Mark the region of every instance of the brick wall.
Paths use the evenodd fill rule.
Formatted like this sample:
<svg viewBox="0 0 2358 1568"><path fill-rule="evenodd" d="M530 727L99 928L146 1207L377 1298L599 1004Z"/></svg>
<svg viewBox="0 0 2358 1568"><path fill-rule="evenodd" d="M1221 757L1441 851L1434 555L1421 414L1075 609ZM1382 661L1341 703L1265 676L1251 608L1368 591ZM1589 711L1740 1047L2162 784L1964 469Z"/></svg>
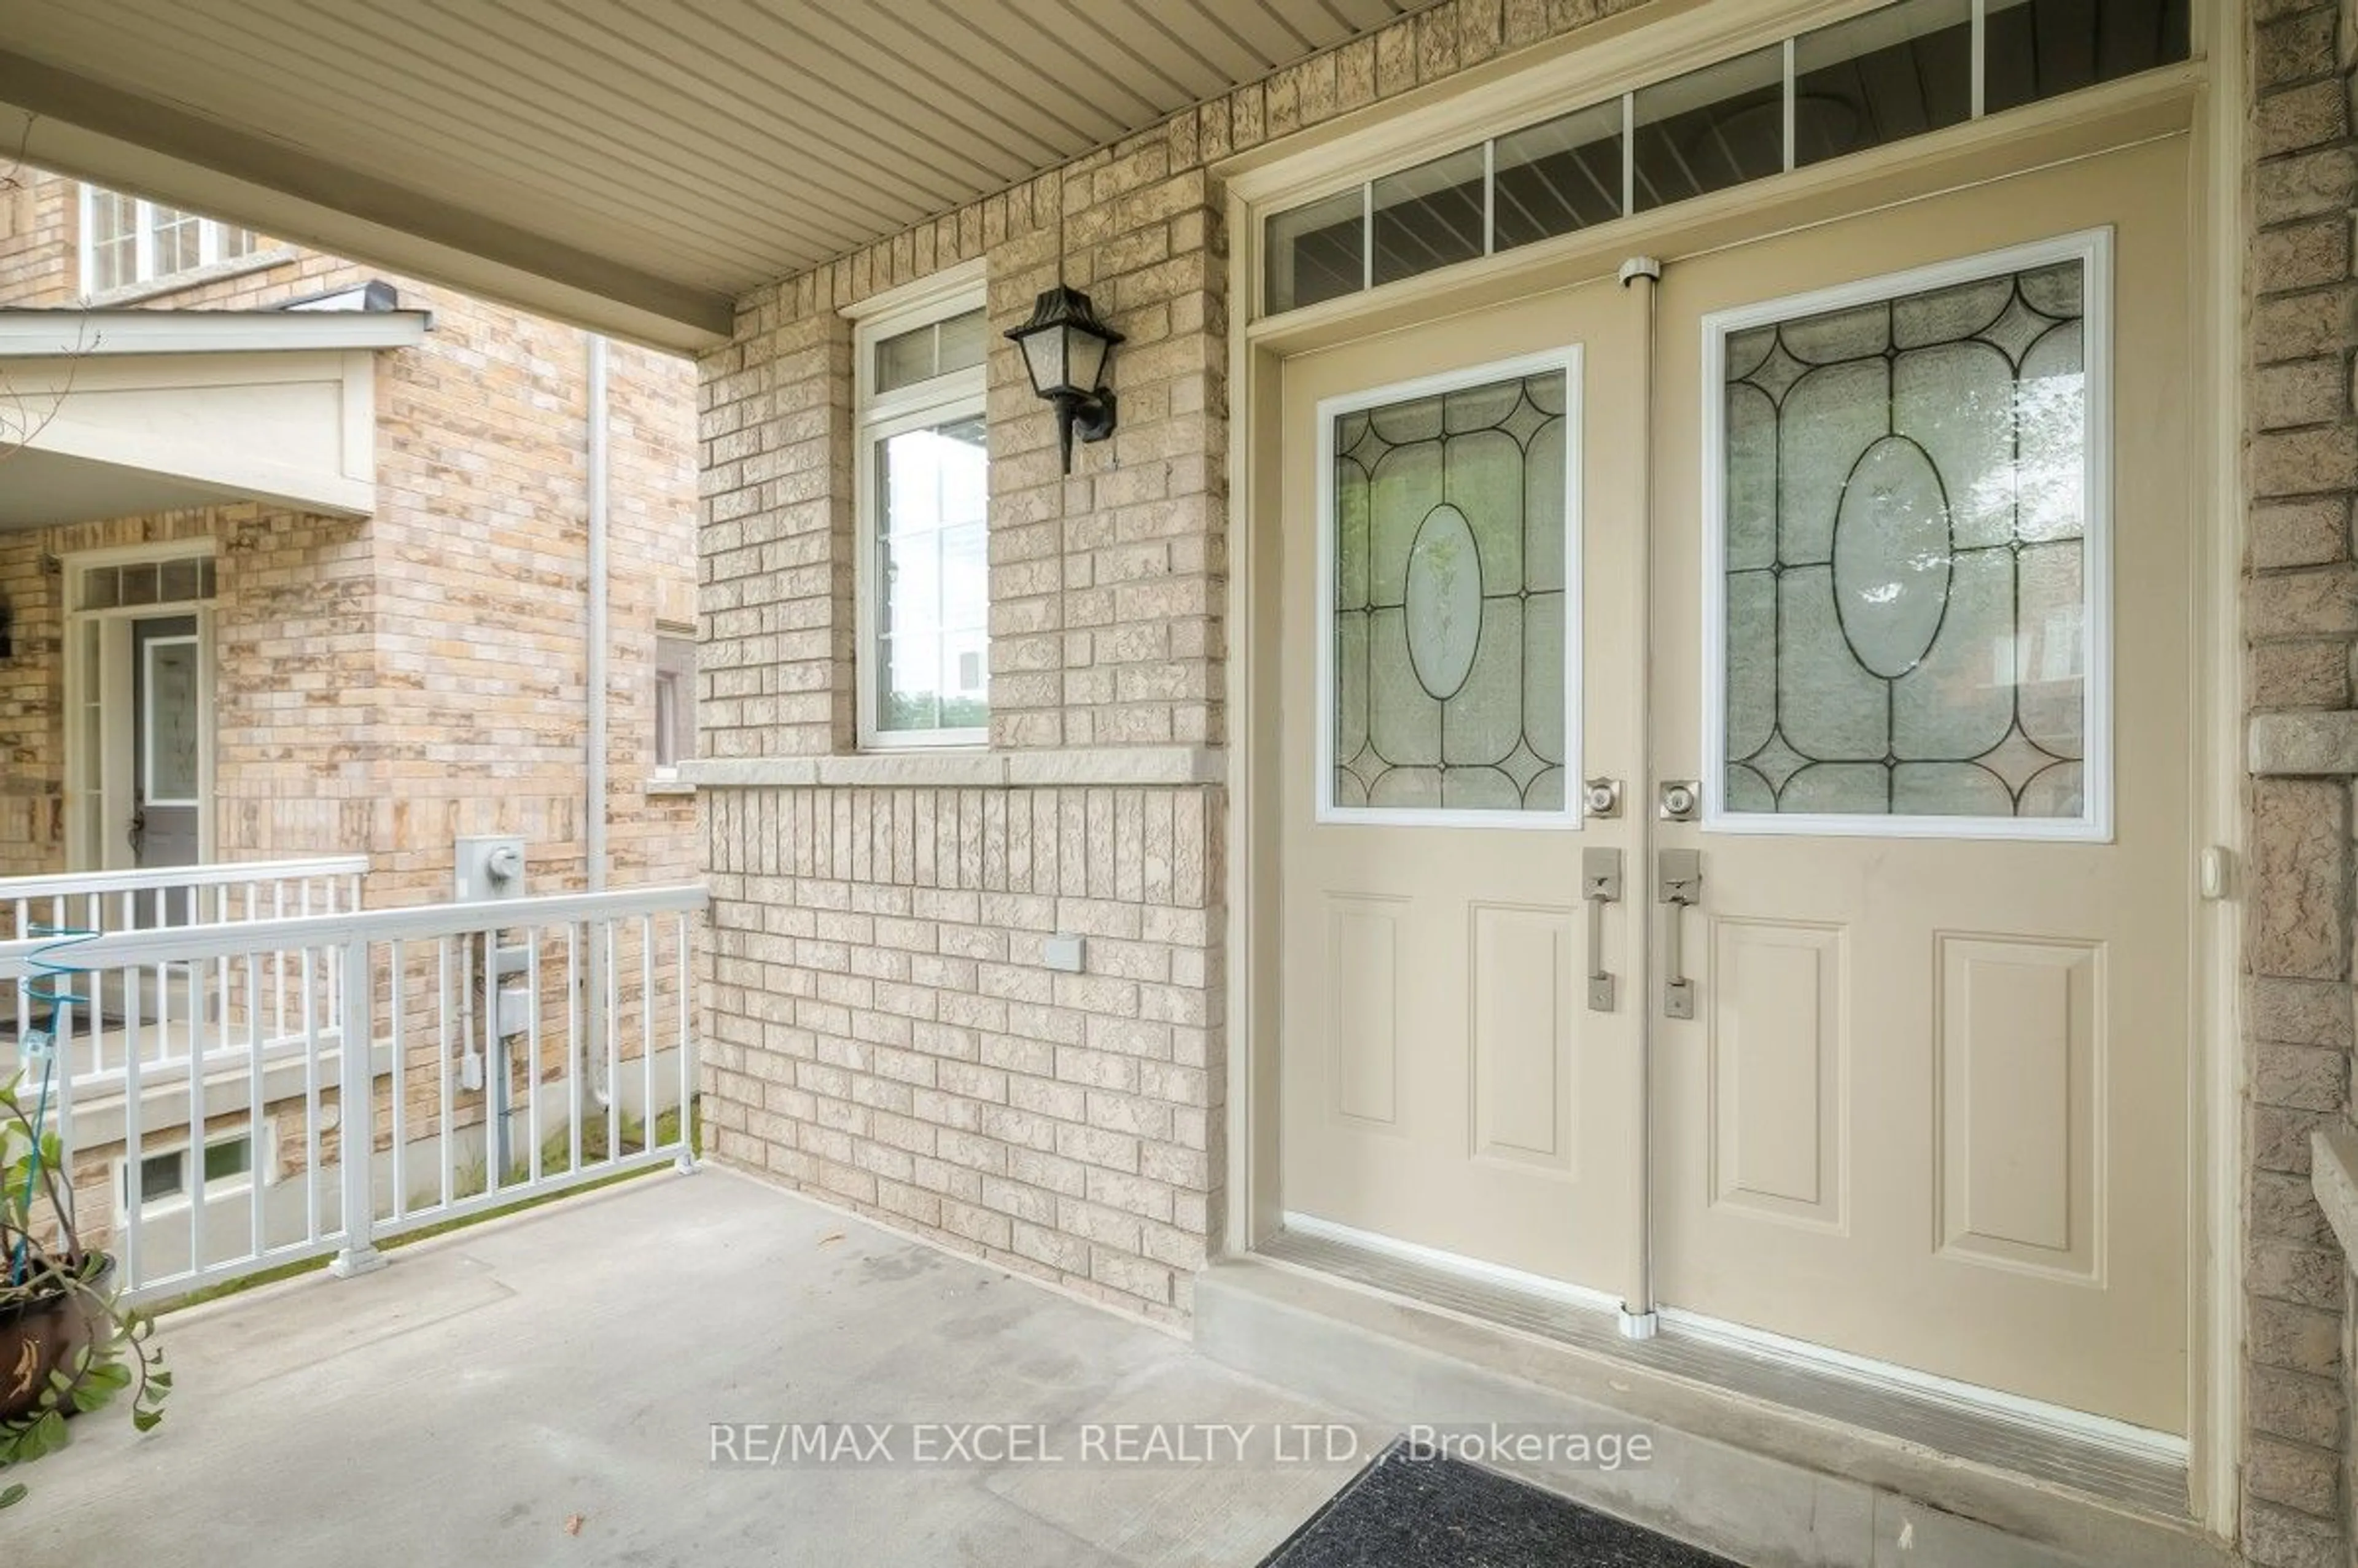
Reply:
<svg viewBox="0 0 2358 1568"><path fill-rule="evenodd" d="M2347 1266L2309 1190L2310 1131L2347 1116L2352 1042L2353 861L2351 779L2315 745L2316 730L2353 708L2353 659L2358 655L2358 567L2352 558L2353 494L2358 488L2358 421L2353 421L2353 348L2358 348L2358 294L2351 250L2358 168L2352 117L2353 23L2346 10L2300 0L2259 0L2252 14L2250 324L2245 696L2254 718L2245 916L2248 1150L2244 1547L2253 1563L2288 1568L2351 1561L2348 1483L2350 1355Z"/></svg>
<svg viewBox="0 0 2358 1568"><path fill-rule="evenodd" d="M1225 1078L1221 790L1226 640L1228 240L1211 161L1401 93L1629 6L1627 0L1450 0L1058 168L741 300L733 341L702 361L701 706L713 914L710 1114L719 1152L958 1248L1155 1318L1187 1315L1191 1271L1218 1245ZM844 307L979 257L993 333L1019 323L1058 276L1085 290L1127 341L1116 351L1120 428L1060 473L1053 412L1032 394L1016 348L995 337L989 362L990 750L962 760L855 759L851 334ZM1053 929L1091 933L1083 975L1046 970L1038 938Z"/></svg>
<svg viewBox="0 0 2358 1568"><path fill-rule="evenodd" d="M219 554L216 831L225 859L363 850L373 856L369 899L386 905L449 896L454 837L502 831L525 835L535 892L584 885L587 339L581 331L431 287L395 278L403 306L434 313L425 344L378 357L377 513L362 521L307 516L246 504L0 535L0 589L19 618L19 656L0 665L0 875L62 869L64 847L60 579L44 570L43 558L138 540L211 536ZM610 371L610 859L615 881L691 880L698 854L694 796L651 792L654 654L659 624L691 624L695 368L678 358L615 344ZM0 305L66 303L76 277L73 182L24 170L0 198ZM360 282L376 275L332 257L268 249L260 265L137 300L142 307L253 308Z"/></svg>

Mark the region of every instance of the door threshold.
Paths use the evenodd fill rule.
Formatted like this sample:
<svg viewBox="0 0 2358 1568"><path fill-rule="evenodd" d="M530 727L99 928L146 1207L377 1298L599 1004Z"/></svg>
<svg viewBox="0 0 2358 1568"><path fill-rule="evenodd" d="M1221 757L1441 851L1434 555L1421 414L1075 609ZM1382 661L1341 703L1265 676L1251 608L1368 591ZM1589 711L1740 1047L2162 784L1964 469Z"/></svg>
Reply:
<svg viewBox="0 0 2358 1568"><path fill-rule="evenodd" d="M2183 1439L1874 1363L1666 1308L1653 1338L1628 1337L1616 1304L1597 1293L1289 1216L1287 1227L1255 1250L1253 1258L1483 1325L1544 1340L1611 1364L1856 1433L2050 1489L2061 1489L2182 1528L2190 1523L2187 1454Z"/></svg>

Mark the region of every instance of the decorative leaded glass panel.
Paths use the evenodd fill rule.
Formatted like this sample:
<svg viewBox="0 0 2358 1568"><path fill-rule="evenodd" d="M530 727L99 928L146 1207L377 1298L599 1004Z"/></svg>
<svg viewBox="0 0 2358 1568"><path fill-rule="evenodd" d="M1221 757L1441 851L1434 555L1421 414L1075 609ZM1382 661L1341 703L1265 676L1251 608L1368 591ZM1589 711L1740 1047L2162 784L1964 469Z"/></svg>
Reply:
<svg viewBox="0 0 2358 1568"><path fill-rule="evenodd" d="M1565 810L1566 620L1566 371L1556 369L1341 414L1333 420L1333 804L1341 808L1557 813Z"/></svg>
<svg viewBox="0 0 2358 1568"><path fill-rule="evenodd" d="M1725 808L1733 814L1807 813L2071 819L2085 816L2086 677L2092 658L2085 612L2089 438L2084 363L2085 263L2074 260L1735 331L1725 340Z"/></svg>

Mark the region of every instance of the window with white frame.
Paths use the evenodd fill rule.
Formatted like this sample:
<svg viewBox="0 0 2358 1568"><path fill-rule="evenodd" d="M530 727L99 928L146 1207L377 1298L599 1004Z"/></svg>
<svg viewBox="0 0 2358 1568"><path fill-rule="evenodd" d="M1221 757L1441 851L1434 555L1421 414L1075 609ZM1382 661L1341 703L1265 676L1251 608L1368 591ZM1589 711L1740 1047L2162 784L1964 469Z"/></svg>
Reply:
<svg viewBox="0 0 2358 1568"><path fill-rule="evenodd" d="M257 239L251 232L124 194L86 185L82 187L81 243L83 293L94 295L168 277L254 253Z"/></svg>
<svg viewBox="0 0 2358 1568"><path fill-rule="evenodd" d="M128 1161L118 1162L120 1213L127 1215L134 1210L185 1203L191 1195L190 1149L185 1144L172 1150L143 1154L135 1165ZM255 1163L254 1141L249 1133L210 1139L203 1149L203 1179L208 1190L242 1190L250 1184Z"/></svg>
<svg viewBox="0 0 2358 1568"><path fill-rule="evenodd" d="M856 344L859 420L859 705L860 742L871 747L979 744L988 739L987 442L984 411L988 330L979 285L861 321Z"/></svg>
<svg viewBox="0 0 2358 1568"><path fill-rule="evenodd" d="M675 776L681 762L693 757L695 750L695 688L696 646L694 637L668 633L657 633L654 694L654 756L655 773L660 777Z"/></svg>

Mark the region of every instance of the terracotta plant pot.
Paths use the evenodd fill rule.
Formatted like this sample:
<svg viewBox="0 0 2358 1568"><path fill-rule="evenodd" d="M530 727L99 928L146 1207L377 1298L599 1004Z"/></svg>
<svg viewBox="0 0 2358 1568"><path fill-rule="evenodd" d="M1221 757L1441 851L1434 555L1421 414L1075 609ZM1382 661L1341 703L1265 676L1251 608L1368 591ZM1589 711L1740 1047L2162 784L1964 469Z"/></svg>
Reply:
<svg viewBox="0 0 2358 1568"><path fill-rule="evenodd" d="M0 1421L12 1420L34 1409L52 1370L70 1365L82 1346L109 1345L116 1328L102 1303L110 1292L116 1266L111 1256L105 1258L92 1285L100 1299L82 1292L60 1293L35 1302L0 1308ZM70 1403L64 1413L74 1413Z"/></svg>

